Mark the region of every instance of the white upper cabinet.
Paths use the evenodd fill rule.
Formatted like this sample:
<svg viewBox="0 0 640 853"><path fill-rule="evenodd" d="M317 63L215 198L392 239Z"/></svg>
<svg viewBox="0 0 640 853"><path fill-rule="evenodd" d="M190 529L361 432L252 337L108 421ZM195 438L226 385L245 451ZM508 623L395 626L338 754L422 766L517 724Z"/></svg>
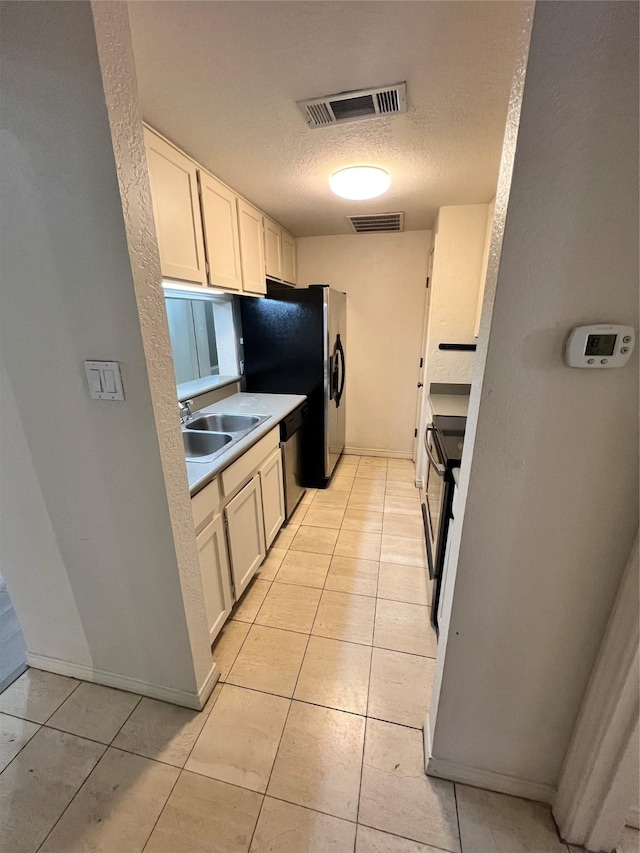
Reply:
<svg viewBox="0 0 640 853"><path fill-rule="evenodd" d="M282 257L282 228L266 217L264 217L264 235L265 251L266 273L268 277L281 280L283 278Z"/></svg>
<svg viewBox="0 0 640 853"><path fill-rule="evenodd" d="M163 277L204 285L207 281L205 263L205 254L198 191L196 165L180 151L152 132L144 129L155 222Z"/></svg>
<svg viewBox="0 0 640 853"><path fill-rule="evenodd" d="M199 175L202 211L202 217L208 267L208 284L225 290L241 292L242 288L242 275L238 226L237 197L231 190L205 171L199 169Z"/></svg>
<svg viewBox="0 0 640 853"><path fill-rule="evenodd" d="M261 295L266 294L264 241L262 215L257 209L242 199L238 198L237 203L237 211L239 231L239 239L243 288L244 292Z"/></svg>
<svg viewBox="0 0 640 853"><path fill-rule="evenodd" d="M266 295L266 277L296 284L296 240L261 212L155 132L144 127L153 207L163 278L211 287L231 292Z"/></svg>
<svg viewBox="0 0 640 853"><path fill-rule="evenodd" d="M282 276L283 280L294 285L297 283L296 274L296 245L295 238L283 230L282 233Z"/></svg>

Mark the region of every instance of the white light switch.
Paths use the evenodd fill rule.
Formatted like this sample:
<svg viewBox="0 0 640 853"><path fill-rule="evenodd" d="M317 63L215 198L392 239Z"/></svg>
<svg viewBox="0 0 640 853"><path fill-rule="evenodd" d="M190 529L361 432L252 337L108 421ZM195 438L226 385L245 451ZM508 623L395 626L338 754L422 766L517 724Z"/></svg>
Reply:
<svg viewBox="0 0 640 853"><path fill-rule="evenodd" d="M119 362L97 361L84 361L91 399L120 400L125 399L120 370Z"/></svg>
<svg viewBox="0 0 640 853"><path fill-rule="evenodd" d="M100 394L103 390L101 375L101 371L92 368L88 370L89 381L89 385L92 395L96 394Z"/></svg>

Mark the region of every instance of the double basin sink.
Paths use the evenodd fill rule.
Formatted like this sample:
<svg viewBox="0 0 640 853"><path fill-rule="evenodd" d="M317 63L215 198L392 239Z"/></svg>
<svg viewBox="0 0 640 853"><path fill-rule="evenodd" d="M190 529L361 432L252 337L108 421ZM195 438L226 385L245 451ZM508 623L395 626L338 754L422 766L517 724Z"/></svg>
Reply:
<svg viewBox="0 0 640 853"><path fill-rule="evenodd" d="M185 455L188 461L203 462L210 462L223 452L227 450L266 420L270 416L227 414L217 413L200 415L196 413L192 419L183 424L182 432Z"/></svg>

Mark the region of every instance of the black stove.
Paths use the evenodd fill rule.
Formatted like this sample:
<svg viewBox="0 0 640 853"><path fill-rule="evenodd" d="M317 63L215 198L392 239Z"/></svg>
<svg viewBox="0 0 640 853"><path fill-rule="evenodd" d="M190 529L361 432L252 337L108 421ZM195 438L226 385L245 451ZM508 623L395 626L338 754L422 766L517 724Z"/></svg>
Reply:
<svg viewBox="0 0 640 853"><path fill-rule="evenodd" d="M460 416L455 416L433 415L433 425L435 429L441 452L442 461L449 469L460 466L462 454L466 421L466 417Z"/></svg>

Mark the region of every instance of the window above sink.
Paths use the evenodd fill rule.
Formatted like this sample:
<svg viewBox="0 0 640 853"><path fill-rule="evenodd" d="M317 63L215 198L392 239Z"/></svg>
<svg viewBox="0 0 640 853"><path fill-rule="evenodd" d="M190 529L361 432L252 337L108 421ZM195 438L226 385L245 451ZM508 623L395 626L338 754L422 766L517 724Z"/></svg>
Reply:
<svg viewBox="0 0 640 853"><path fill-rule="evenodd" d="M238 332L239 324L231 295L194 293L170 282L164 282L165 302L173 357L175 377L179 399L184 399L237 380L240 375L239 336Z"/></svg>

